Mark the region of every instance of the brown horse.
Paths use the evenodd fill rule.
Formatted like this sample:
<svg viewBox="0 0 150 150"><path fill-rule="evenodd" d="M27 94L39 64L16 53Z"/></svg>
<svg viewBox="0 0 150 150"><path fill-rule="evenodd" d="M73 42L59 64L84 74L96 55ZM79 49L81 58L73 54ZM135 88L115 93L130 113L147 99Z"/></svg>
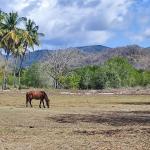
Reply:
<svg viewBox="0 0 150 150"><path fill-rule="evenodd" d="M49 109L49 100L47 94L43 91L30 91L26 93L26 107L28 107L28 103L29 101L31 108L32 106L32 102L31 104L32 99L36 99L41 101L40 102L39 106L41 109L41 103L43 103L43 106L45 109L44 100L45 99L46 104Z"/></svg>

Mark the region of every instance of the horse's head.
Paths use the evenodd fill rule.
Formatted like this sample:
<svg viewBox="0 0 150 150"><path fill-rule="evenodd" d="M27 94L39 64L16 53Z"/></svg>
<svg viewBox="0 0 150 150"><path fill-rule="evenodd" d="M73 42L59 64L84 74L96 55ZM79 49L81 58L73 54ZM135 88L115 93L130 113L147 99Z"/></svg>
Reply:
<svg viewBox="0 0 150 150"><path fill-rule="evenodd" d="M50 101L46 93L44 92L45 96L45 99L47 107L49 108L49 103Z"/></svg>
<svg viewBox="0 0 150 150"><path fill-rule="evenodd" d="M48 108L49 108L49 103L50 101L47 97L46 103Z"/></svg>
<svg viewBox="0 0 150 150"><path fill-rule="evenodd" d="M41 91L42 95L43 96L44 96L45 101L48 108L49 108L49 103L50 101L45 91Z"/></svg>

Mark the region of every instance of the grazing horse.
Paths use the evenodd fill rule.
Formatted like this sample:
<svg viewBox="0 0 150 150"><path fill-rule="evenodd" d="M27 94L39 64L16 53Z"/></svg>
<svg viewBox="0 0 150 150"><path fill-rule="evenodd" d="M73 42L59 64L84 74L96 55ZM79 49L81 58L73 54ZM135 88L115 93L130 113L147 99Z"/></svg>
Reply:
<svg viewBox="0 0 150 150"><path fill-rule="evenodd" d="M45 109L44 100L45 99L46 104L49 109L49 100L47 94L43 91L30 91L26 93L26 107L28 107L28 103L29 101L31 108L32 106L32 102L31 104L32 99L36 99L41 101L40 102L39 106L41 109L41 103L43 103L43 106Z"/></svg>

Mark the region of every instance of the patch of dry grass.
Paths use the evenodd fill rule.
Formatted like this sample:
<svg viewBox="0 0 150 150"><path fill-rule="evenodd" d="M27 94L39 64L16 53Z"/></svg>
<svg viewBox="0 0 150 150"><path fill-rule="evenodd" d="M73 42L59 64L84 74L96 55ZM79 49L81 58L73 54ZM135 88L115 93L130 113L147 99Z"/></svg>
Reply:
<svg viewBox="0 0 150 150"><path fill-rule="evenodd" d="M47 92L51 100L51 105L49 109L38 109L39 101L32 100L34 108L25 108L25 91L9 91L9 92L0 92L0 149L17 150L29 150L33 149L44 150L50 150L48 149L57 150L104 150L108 149L113 150L146 150L150 149L150 101L150 96L128 96L106 95L63 95L58 92Z"/></svg>

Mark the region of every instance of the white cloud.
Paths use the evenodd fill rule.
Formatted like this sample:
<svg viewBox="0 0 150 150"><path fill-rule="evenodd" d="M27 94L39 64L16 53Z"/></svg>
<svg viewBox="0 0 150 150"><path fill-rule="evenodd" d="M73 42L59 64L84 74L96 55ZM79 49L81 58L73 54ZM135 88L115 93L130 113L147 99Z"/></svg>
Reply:
<svg viewBox="0 0 150 150"><path fill-rule="evenodd" d="M113 34L113 30L120 28L123 26L130 7L135 0L114 0L116 1L110 0L16 0L12 1L6 0L1 0L0 4L2 7L1 3L5 3L3 7L7 7L7 11L13 10L18 11L21 15L25 15L34 20L40 26L40 30L46 34L45 40L46 42L50 41L49 45L56 46L60 45L61 46L67 45L70 46L74 45L99 44L104 44L107 40L111 38Z"/></svg>
<svg viewBox="0 0 150 150"><path fill-rule="evenodd" d="M145 38L141 35L133 35L129 38L133 41L138 42L142 42L144 39Z"/></svg>
<svg viewBox="0 0 150 150"><path fill-rule="evenodd" d="M150 28L147 28L145 31L143 36L148 37L146 38L150 38Z"/></svg>
<svg viewBox="0 0 150 150"><path fill-rule="evenodd" d="M128 35L132 41L139 42L141 42L145 40L146 39L150 39L150 28L146 28L144 31L140 32L137 34L138 33L134 34L129 33L131 34L128 34Z"/></svg>

